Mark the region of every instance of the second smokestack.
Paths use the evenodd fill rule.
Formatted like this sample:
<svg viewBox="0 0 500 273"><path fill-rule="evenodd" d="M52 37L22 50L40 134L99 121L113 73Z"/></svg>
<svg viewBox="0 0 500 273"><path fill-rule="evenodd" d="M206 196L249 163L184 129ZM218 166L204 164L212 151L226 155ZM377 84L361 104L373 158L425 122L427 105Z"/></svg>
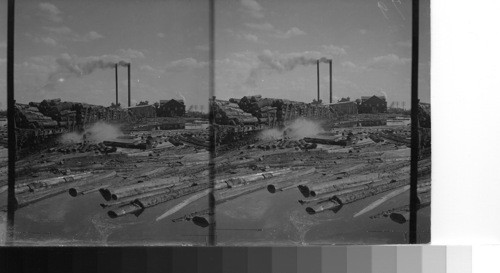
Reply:
<svg viewBox="0 0 500 273"><path fill-rule="evenodd" d="M116 105L118 105L118 64L115 64L115 77L116 93Z"/></svg>
<svg viewBox="0 0 500 273"><path fill-rule="evenodd" d="M317 60L317 100L319 104L320 98L320 68L319 66L320 62L321 61Z"/></svg>
<svg viewBox="0 0 500 273"><path fill-rule="evenodd" d="M332 90L332 64L333 60L330 59L329 61L329 65L330 79L330 104L333 103Z"/></svg>
<svg viewBox="0 0 500 273"><path fill-rule="evenodd" d="M131 107L131 86L130 75L131 65L129 62L127 66L128 72L128 107Z"/></svg>

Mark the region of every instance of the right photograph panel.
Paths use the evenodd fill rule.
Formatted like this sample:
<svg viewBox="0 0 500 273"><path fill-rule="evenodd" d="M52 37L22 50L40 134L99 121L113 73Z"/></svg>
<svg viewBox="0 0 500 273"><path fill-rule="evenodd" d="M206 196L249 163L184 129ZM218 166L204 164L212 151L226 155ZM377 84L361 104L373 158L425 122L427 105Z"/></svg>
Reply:
<svg viewBox="0 0 500 273"><path fill-rule="evenodd" d="M215 189L215 233L218 245L404 244L409 242L410 165L411 155L412 1L387 0L324 1L246 0L238 1L218 0L215 4L215 88L210 103L213 116ZM417 243L430 243L430 211L431 175L430 140L430 16L429 1L420 1L420 47L419 68L419 129ZM199 215L192 222L202 228L209 226L209 216Z"/></svg>

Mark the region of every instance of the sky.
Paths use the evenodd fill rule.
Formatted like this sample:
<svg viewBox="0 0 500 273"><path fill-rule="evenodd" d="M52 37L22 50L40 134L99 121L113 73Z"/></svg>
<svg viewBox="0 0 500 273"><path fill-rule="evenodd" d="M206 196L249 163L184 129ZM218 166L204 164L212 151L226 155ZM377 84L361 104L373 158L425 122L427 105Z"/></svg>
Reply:
<svg viewBox="0 0 500 273"><path fill-rule="evenodd" d="M216 83L215 94L222 99L233 97L240 98L245 95L260 94L265 97L282 97L294 100L310 102L317 97L316 59L323 57L333 59L333 81L332 85L334 101L343 97L358 98L371 95L385 95L389 103L399 100L399 107L404 101L408 109L410 104L411 80L411 0L318 0L312 1L290 0L244 0L240 1L218 0L215 7L216 33L215 43L216 59ZM430 102L430 37L429 22L421 23L420 72L419 89L421 101ZM327 63L320 63L320 96L324 103L329 101L329 69ZM430 21L429 7L423 5L421 9L422 17L421 21Z"/></svg>
<svg viewBox="0 0 500 273"><path fill-rule="evenodd" d="M108 106L115 101L115 71L112 64L120 61L131 62L131 83L132 103L147 100L151 102L175 98L185 98L187 105L206 105L208 97L208 38L209 6L206 0L148 0L134 1L130 0L82 1L75 0L55 1L43 1L25 0L16 2L15 23L15 97L18 102L40 101L47 98L58 98L69 101L77 101ZM5 76L6 17L1 15L0 32L0 46L2 52L0 56L0 72ZM119 101L124 107L127 103L127 67L119 67ZM6 104L5 77L0 81L0 108L4 108ZM0 10L6 15L7 0L0 0Z"/></svg>
<svg viewBox="0 0 500 273"><path fill-rule="evenodd" d="M187 105L207 105L209 78L209 6L206 0L129 0L83 1L73 0L45 1L26 0L16 1L15 26L15 99L22 103L54 98L109 106L115 99L115 84L113 63L120 61L131 62L132 102L185 98ZM310 103L316 96L317 89L315 60L322 57L333 59L333 99L349 96L353 99L371 95L385 95L389 103L396 101L410 106L411 63L411 0L318 0L312 1L290 0L215 0L215 95L222 99L260 94L266 97L281 97ZM419 95L422 101L430 102L430 13L428 1L421 1L421 10ZM7 0L0 0L0 74L6 75ZM329 99L329 72L327 63L321 63L320 89L321 99L326 103ZM119 100L122 105L127 104L127 75L125 67L119 67ZM0 76L0 109L6 108L6 78Z"/></svg>

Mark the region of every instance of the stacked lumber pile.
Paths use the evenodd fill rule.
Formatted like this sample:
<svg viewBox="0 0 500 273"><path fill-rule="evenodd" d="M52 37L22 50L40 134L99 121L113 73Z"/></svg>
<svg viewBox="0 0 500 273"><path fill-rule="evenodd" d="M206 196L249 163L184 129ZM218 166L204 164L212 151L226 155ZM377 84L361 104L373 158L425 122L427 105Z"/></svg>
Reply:
<svg viewBox="0 0 500 273"><path fill-rule="evenodd" d="M419 103L418 111L419 131L420 144L421 152L423 152L426 150L430 150L431 144L431 129L430 104L423 103Z"/></svg>
<svg viewBox="0 0 500 273"><path fill-rule="evenodd" d="M31 129L40 128L53 128L58 126L58 123L50 117L46 116L38 110L38 108L23 104L16 104L16 115L15 113L16 126L20 128L33 128Z"/></svg>
<svg viewBox="0 0 500 273"><path fill-rule="evenodd" d="M115 108L76 102L64 102L59 99L53 99L49 100L44 100L40 103L29 103L34 106L36 105L41 113L59 122L59 126L71 126L75 124L83 124L95 122L101 120L105 121L116 120L126 120L130 118L130 116L128 109Z"/></svg>
<svg viewBox="0 0 500 273"><path fill-rule="evenodd" d="M54 120L57 121L59 126L64 127L74 126L78 124L83 120L82 116L83 112L81 111L83 107L82 103L68 102L63 102L59 99L53 99L49 100L44 100L39 103L35 103L31 102L30 105L36 106L44 115L50 117Z"/></svg>
<svg viewBox="0 0 500 273"><path fill-rule="evenodd" d="M281 99L264 98L260 95L256 95L254 96L246 96L242 98L239 102L239 106L244 112L250 113L254 116L258 118L260 123L267 123L271 122L278 121L277 115L279 110L282 103Z"/></svg>
<svg viewBox="0 0 500 273"><path fill-rule="evenodd" d="M219 100L215 100L212 104L213 111L215 115L216 123L221 124L237 125L242 124L254 124L258 122L258 119L250 114L242 110L237 104L226 101Z"/></svg>
<svg viewBox="0 0 500 273"><path fill-rule="evenodd" d="M419 103L418 112L418 114L419 126L425 128L431 128L431 119L430 114L431 116L430 110L431 112L430 105L431 104Z"/></svg>
<svg viewBox="0 0 500 273"><path fill-rule="evenodd" d="M5 126L0 126L0 145L6 145L8 144L8 132L6 124ZM4 146L6 147L8 146Z"/></svg>
<svg viewBox="0 0 500 273"><path fill-rule="evenodd" d="M61 121L67 115L76 115L75 106L78 103L68 102L63 102L59 99L52 99L50 100L43 100L38 106L38 108L42 114L48 116L57 121Z"/></svg>

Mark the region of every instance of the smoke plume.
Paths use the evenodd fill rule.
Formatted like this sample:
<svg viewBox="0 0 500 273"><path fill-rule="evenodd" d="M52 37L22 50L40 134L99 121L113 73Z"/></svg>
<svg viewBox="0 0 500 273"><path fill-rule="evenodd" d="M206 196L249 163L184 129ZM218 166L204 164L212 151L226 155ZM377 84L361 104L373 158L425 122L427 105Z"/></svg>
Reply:
<svg viewBox="0 0 500 273"><path fill-rule="evenodd" d="M260 139L267 140L280 139L284 137L284 136L288 137L292 139L301 139L307 137L315 136L324 131L320 123L303 118L297 119L291 124L283 129L284 130L272 129L264 130L259 136Z"/></svg>
<svg viewBox="0 0 500 273"><path fill-rule="evenodd" d="M124 134L121 131L118 126L109 124L104 122L97 122L91 127L86 130L81 134L74 132L69 133L62 135L60 141L63 143L81 143L84 139L85 134L85 140L92 142L98 143L107 140L113 140Z"/></svg>
<svg viewBox="0 0 500 273"><path fill-rule="evenodd" d="M184 102L186 105L186 98L179 92L177 92L177 94Z"/></svg>
<svg viewBox="0 0 500 273"><path fill-rule="evenodd" d="M386 92L382 91L380 91L384 96L386 100L387 101L388 101L388 97Z"/></svg>
<svg viewBox="0 0 500 273"><path fill-rule="evenodd" d="M100 69L104 70L107 69L113 69L117 63L120 66L126 66L130 63L122 60L121 61L119 56L113 55L93 56L82 58L75 57L68 54L63 54L61 57L56 59L56 62L58 66L57 70L49 76L49 84L55 82L61 78L76 77L81 77L93 73L95 70Z"/></svg>
<svg viewBox="0 0 500 273"><path fill-rule="evenodd" d="M255 85L257 78L262 74L268 71L272 71L280 73L291 71L298 66L303 66L314 65L318 62L328 63L330 60L330 58L320 57L321 53L317 52L292 53L286 54L281 54L267 50L265 50L262 54L258 55L259 65L255 68L251 70L249 76L247 80L247 84L251 85Z"/></svg>

